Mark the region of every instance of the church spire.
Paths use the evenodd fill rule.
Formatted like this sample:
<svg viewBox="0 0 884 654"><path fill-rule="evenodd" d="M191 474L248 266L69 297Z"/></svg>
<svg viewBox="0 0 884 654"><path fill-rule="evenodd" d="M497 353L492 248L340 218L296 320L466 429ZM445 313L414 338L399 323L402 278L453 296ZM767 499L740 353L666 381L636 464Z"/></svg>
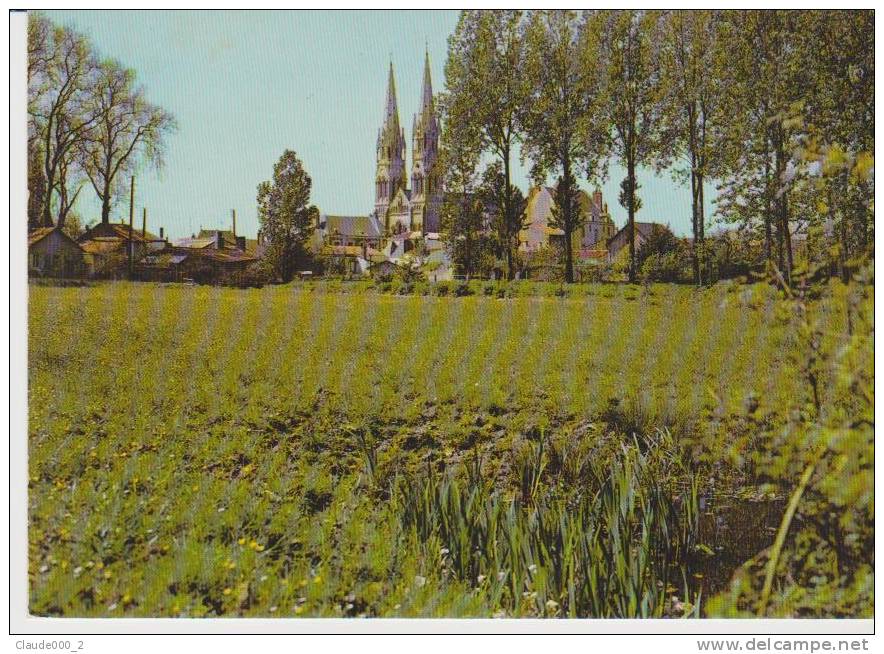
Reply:
<svg viewBox="0 0 884 654"><path fill-rule="evenodd" d="M433 97L429 58L428 52L425 48L425 60L422 95L422 112L433 109Z"/></svg>
<svg viewBox="0 0 884 654"><path fill-rule="evenodd" d="M389 74L385 108L384 123L386 125L394 118L396 123L398 126L398 114L394 76L392 62L391 60L389 68Z"/></svg>

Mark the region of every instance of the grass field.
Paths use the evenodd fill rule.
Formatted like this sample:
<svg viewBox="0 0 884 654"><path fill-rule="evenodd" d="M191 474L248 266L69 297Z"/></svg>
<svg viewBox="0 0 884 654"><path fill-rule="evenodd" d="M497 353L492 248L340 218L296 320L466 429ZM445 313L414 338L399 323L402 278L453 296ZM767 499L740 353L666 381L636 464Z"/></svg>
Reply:
<svg viewBox="0 0 884 654"><path fill-rule="evenodd" d="M29 303L29 542L30 608L34 614L77 616L696 616L755 610L758 604L735 585L737 568L771 546L801 467L773 458L793 451L778 440L809 404L808 364L818 392L816 423L827 406L838 404L839 353L852 342L851 289L835 283L804 305L816 324L812 349L804 345L808 319L770 285L720 285L704 290L672 286L587 286L567 297L401 297L372 292L342 293L317 285L246 290L119 284L82 288L31 287ZM829 612L865 615L872 609L865 587L853 591L862 601ZM827 613L796 601L771 609L787 615ZM843 571L825 582L842 590L867 582ZM856 461L840 475L866 474L872 465ZM863 535L848 542L861 560L867 547ZM822 491L808 501L836 503ZM856 532L871 531L861 514ZM854 571L863 561L837 562Z"/></svg>

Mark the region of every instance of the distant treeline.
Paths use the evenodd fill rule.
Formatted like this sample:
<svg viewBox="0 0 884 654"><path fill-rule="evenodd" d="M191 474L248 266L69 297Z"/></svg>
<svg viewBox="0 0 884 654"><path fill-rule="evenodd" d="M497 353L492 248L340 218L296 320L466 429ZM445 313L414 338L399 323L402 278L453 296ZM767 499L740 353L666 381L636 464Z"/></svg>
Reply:
<svg viewBox="0 0 884 654"><path fill-rule="evenodd" d="M809 258L838 265L846 277L851 258L868 256L873 248L874 56L874 15L872 11L464 11L449 41L442 95L444 168L447 197L443 220L457 264L470 274L488 253L505 261L510 277L514 273L526 201L512 181L510 165L515 152L531 162L534 182L557 179L552 226L564 231L563 259L565 279L574 281L573 235L585 220L577 205L578 177L594 183L606 177L610 161L626 169L618 201L627 211L630 231L642 206L636 169L670 170L691 188L692 241L689 254L696 283L707 276L705 230L711 219L704 214L704 181L718 185L717 218L760 246L760 263L777 268L788 283L795 265L794 235L800 233ZM628 277L635 281L637 271L634 239L630 239Z"/></svg>

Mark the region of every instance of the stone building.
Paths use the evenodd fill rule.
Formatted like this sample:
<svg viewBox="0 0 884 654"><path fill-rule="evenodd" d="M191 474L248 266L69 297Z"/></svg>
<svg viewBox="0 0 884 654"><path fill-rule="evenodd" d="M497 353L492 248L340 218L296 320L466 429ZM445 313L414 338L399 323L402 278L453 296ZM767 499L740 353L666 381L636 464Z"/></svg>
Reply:
<svg viewBox="0 0 884 654"><path fill-rule="evenodd" d="M413 117L411 186L409 190L406 169L406 142L404 129L400 126L393 69L390 65L383 123L378 133L376 152L375 209L374 215L383 228L386 235L408 232L439 232L442 200L442 182L438 162L440 128L434 106L428 53L425 60L420 112Z"/></svg>
<svg viewBox="0 0 884 654"><path fill-rule="evenodd" d="M550 246L563 246L564 231L551 224L555 202L555 189L551 187L534 187L529 192L525 214L526 226L519 234L520 250L527 253L536 252ZM578 190L578 205L584 222L573 235L572 245L575 252L606 249L608 240L614 236L616 229L600 190L596 189L591 197L582 190Z"/></svg>

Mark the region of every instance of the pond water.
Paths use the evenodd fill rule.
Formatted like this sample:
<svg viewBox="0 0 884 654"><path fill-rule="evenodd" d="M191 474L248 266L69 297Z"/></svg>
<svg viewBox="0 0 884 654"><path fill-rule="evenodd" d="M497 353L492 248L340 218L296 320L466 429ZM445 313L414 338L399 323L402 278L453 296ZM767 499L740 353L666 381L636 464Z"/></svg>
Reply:
<svg viewBox="0 0 884 654"><path fill-rule="evenodd" d="M709 548L711 552L698 551L689 563L689 569L706 597L721 591L727 586L737 568L773 543L785 508L785 501L781 499L752 500L730 497L706 497L700 499L699 542Z"/></svg>

